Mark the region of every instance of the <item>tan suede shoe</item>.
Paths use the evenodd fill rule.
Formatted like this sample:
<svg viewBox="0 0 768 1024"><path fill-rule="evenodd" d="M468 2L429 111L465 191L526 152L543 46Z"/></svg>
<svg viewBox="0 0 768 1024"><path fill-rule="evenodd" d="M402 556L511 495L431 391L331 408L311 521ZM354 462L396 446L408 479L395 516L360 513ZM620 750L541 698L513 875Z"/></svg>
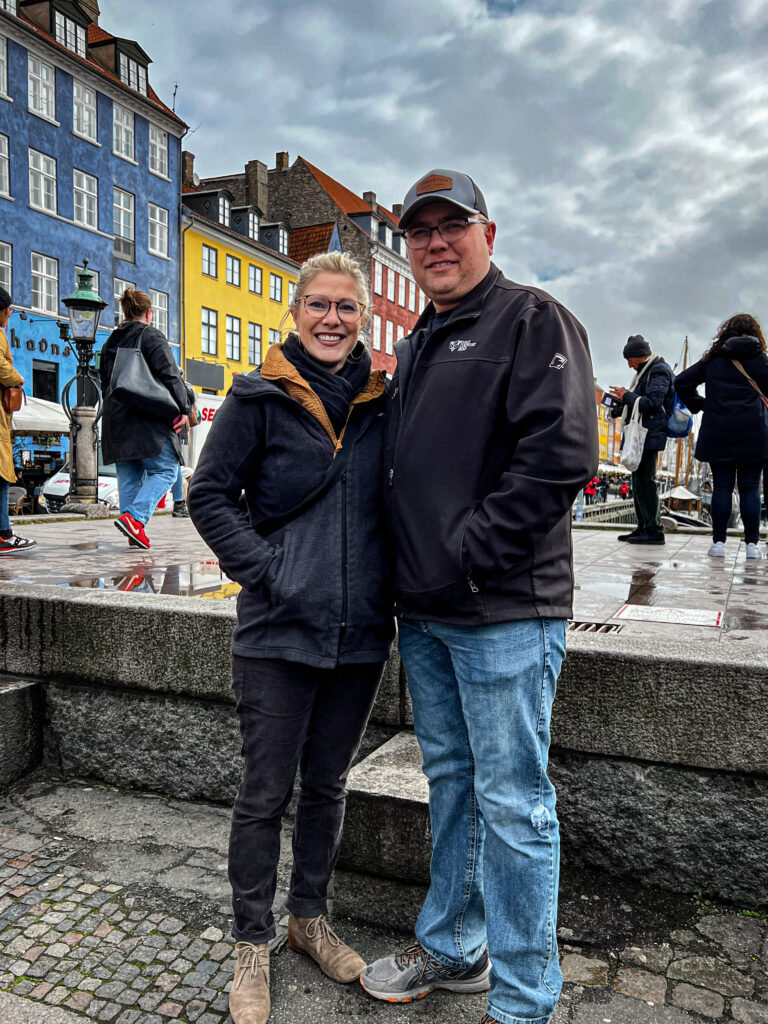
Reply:
<svg viewBox="0 0 768 1024"><path fill-rule="evenodd" d="M236 942L237 961L234 980L229 998L229 1008L234 1024L266 1024L270 1013L271 1005L269 986L270 979L269 948L267 943L255 945L245 942Z"/></svg>
<svg viewBox="0 0 768 1024"><path fill-rule="evenodd" d="M324 915L313 918L296 917L290 912L288 927L288 941L294 950L309 956L315 960L326 975L336 982L345 983L355 981L366 967L365 961L350 947L344 944L330 926Z"/></svg>

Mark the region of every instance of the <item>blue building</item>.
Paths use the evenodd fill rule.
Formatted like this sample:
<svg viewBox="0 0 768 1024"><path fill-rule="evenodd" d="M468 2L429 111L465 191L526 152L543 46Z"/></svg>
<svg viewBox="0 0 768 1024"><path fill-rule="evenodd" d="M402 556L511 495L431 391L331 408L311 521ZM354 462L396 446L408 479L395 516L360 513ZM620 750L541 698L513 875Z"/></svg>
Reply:
<svg viewBox="0 0 768 1024"><path fill-rule="evenodd" d="M85 256L98 276L93 285L109 304L103 315L97 350L119 317L118 296L129 284L149 293L154 303L156 324L177 347L180 333L179 232L181 177L181 141L187 126L156 96L148 81L150 58L136 41L115 37L99 26L99 0L0 0L0 284L12 294L14 306L8 332L16 367L23 376L28 394L58 402L64 385L75 374L76 356L59 324L67 318L60 300L75 291L76 270Z"/></svg>

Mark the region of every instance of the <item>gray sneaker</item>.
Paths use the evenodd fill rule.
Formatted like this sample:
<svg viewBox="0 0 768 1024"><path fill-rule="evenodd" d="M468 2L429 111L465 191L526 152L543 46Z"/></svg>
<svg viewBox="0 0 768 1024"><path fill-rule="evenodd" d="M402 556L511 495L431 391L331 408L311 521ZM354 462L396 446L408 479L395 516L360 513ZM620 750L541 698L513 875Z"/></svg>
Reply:
<svg viewBox="0 0 768 1024"><path fill-rule="evenodd" d="M430 956L418 942L398 955L379 959L365 969L360 978L361 986L374 998L390 1002L407 1002L423 998L435 989L442 989L458 993L476 993L486 991L490 988L489 976L491 967L487 950L476 963L467 968L450 968L441 964Z"/></svg>

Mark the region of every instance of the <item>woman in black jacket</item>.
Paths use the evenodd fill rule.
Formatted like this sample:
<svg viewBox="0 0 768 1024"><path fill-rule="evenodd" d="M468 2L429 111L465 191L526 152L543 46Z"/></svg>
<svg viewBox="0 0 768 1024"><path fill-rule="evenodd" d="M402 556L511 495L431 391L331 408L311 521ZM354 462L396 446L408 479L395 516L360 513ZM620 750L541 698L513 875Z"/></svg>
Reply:
<svg viewBox="0 0 768 1024"><path fill-rule="evenodd" d="M126 288L120 300L125 319L106 341L101 351L99 374L104 397L102 448L103 461L116 463L121 514L114 525L128 537L130 544L144 548L151 547L145 528L159 502L175 481L181 461L181 450L177 435L190 408L191 395L183 381L167 340L160 331L152 326L152 302L144 292ZM178 406L177 412L163 417L151 416L137 407L117 399L110 391L111 378L118 348L138 345L154 377L165 385Z"/></svg>
<svg viewBox="0 0 768 1024"><path fill-rule="evenodd" d="M233 646L233 683L243 739L244 775L234 809L229 856L238 958L229 1006L235 1024L265 1022L269 1014L269 941L276 935L273 914L281 825L299 765L301 785L293 836L293 872L288 899L290 945L314 958L328 976L341 983L355 980L366 965L356 952L342 943L327 923L327 889L340 845L349 768L363 735L393 635L382 518L381 465L385 374L374 369L359 335L370 317L367 287L357 263L343 253L323 253L308 260L301 269L290 311L298 333L271 347L261 368L236 378L214 421L189 488L188 506L193 522L229 577L241 584Z"/></svg>
<svg viewBox="0 0 768 1024"><path fill-rule="evenodd" d="M759 481L764 462L768 459L768 412L760 394L768 396L768 358L765 340L759 323L752 315L741 313L726 320L719 327L714 342L701 359L676 377L675 386L680 399L693 412L704 411L695 451L696 459L710 463L713 477L712 505L713 541L708 553L714 557L724 557L727 524L730 517L734 484L738 481L740 508L744 528L747 558L762 558L758 545L760 516ZM697 389L703 383L706 389L705 397L699 396Z"/></svg>

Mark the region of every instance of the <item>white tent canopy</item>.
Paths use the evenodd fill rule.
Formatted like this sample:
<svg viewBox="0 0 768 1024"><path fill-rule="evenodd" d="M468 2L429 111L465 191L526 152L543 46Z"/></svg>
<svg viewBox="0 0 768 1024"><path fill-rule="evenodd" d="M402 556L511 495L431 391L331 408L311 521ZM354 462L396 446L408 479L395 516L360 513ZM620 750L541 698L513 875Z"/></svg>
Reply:
<svg viewBox="0 0 768 1024"><path fill-rule="evenodd" d="M663 493L661 497L668 498L686 500L699 500L699 496L694 494L682 485L679 485Z"/></svg>
<svg viewBox="0 0 768 1024"><path fill-rule="evenodd" d="M35 397L26 396L26 400L18 411L13 413L12 422L12 432L20 434L42 434L55 435L68 434L70 430L70 423L61 405Z"/></svg>

